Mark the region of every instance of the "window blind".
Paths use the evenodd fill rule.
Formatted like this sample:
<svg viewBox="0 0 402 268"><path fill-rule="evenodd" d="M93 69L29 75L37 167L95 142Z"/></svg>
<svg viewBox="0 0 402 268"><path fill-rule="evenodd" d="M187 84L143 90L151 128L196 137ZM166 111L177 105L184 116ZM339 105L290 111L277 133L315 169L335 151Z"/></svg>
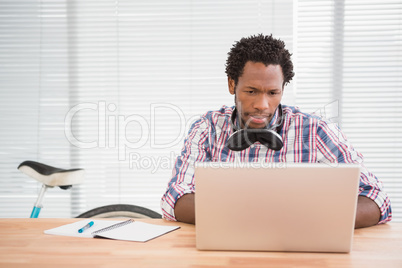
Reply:
<svg viewBox="0 0 402 268"><path fill-rule="evenodd" d="M0 127L0 211L1 217L29 217L34 202L40 189L40 185L17 170L18 165L25 160L38 160L49 164L64 167L70 166L71 161L70 146L64 136L64 117L69 108L68 73L67 48L67 28L65 3L57 1L0 1ZM47 193L46 205L54 217L61 217L70 214L70 192L53 189Z"/></svg>
<svg viewBox="0 0 402 268"><path fill-rule="evenodd" d="M296 103L301 107L305 107L311 112L316 112L328 117L326 110L336 111L330 117L334 121L339 123L342 129L355 148L365 156L365 164L383 183L392 203L394 221L402 221L402 159L401 155L402 147L400 140L402 129L402 121L399 115L402 108L402 97L400 91L402 83L402 30L402 3L398 1L361 1L357 0L329 1L312 1L300 0L296 6L297 44L297 86Z"/></svg>
<svg viewBox="0 0 402 268"><path fill-rule="evenodd" d="M92 208L115 203L125 203L143 206L160 212L159 202L170 178L175 158L181 149L184 137L191 123L204 112L233 104L233 97L228 93L226 76L224 72L227 53L234 42L244 36L260 33L273 34L286 42L289 49L293 50L293 24L292 1L227 1L123 1L49 1L0 1L1 58L7 65L1 65L1 99L2 125L6 130L1 132L0 141L2 145L0 180L1 217L27 217L39 190L39 185L15 169L25 159L35 160L59 167L80 167L86 169L85 183L68 191L53 189L46 194L41 217L73 217ZM293 100L292 84L285 91L285 98Z"/></svg>

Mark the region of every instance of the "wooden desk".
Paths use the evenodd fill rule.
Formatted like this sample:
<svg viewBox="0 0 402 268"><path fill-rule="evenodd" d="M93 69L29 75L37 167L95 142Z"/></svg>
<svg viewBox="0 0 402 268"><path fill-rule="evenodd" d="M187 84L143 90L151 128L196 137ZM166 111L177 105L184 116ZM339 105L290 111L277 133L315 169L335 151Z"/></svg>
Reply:
<svg viewBox="0 0 402 268"><path fill-rule="evenodd" d="M84 267L88 268L97 267L210 267L349 267L402 267L402 223L393 223L356 230L355 232L352 252L348 254L263 252L199 251L195 248L195 227L191 225L160 220L143 220L141 221L159 224L181 225L180 229L145 243L86 238L68 237L49 235L43 234L45 230L82 219L0 219L0 267L52 267L63 268Z"/></svg>

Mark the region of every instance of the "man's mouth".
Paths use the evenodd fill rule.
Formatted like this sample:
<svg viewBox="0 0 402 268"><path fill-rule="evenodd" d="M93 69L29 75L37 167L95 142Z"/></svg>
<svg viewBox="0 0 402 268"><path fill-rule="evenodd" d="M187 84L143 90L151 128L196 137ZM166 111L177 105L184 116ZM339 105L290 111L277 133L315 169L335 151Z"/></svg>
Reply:
<svg viewBox="0 0 402 268"><path fill-rule="evenodd" d="M263 116L256 116L250 115L250 122L257 124L267 124L268 122L268 118Z"/></svg>
<svg viewBox="0 0 402 268"><path fill-rule="evenodd" d="M247 116L248 118L246 124L267 125L269 122L270 115L258 115L248 114Z"/></svg>

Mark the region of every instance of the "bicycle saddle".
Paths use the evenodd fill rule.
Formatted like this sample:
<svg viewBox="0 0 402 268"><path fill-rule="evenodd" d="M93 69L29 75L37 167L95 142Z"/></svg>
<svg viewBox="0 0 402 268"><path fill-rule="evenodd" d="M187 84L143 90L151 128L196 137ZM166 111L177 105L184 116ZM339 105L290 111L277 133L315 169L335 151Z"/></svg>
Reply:
<svg viewBox="0 0 402 268"><path fill-rule="evenodd" d="M83 169L63 169L50 166L38 162L32 161L23 161L18 167L19 170L25 174L50 187L57 186L63 189L68 189L74 184L78 184L82 182L84 178L85 170Z"/></svg>

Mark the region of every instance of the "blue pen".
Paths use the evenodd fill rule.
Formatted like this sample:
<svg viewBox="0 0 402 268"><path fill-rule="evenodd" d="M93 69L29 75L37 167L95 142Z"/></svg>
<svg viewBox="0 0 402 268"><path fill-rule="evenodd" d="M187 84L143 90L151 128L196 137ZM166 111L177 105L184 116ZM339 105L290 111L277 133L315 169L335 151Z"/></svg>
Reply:
<svg viewBox="0 0 402 268"><path fill-rule="evenodd" d="M84 231L92 226L93 226L94 222L92 221L90 222L78 230L79 233L85 232Z"/></svg>

